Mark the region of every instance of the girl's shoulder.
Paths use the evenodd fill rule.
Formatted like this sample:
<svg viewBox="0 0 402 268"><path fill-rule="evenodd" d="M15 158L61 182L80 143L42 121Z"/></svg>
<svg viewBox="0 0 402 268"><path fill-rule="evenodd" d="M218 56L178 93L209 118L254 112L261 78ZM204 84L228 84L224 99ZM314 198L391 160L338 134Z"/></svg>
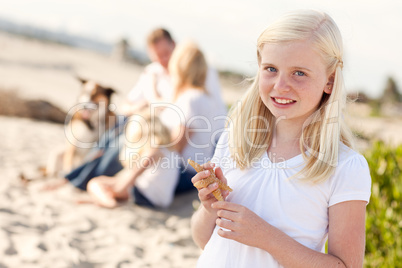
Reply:
<svg viewBox="0 0 402 268"><path fill-rule="evenodd" d="M343 144L341 144L339 152L339 160L334 175L327 181L332 193L328 203L329 206L345 201L356 200L362 200L369 202L371 190L371 178L368 164L364 156Z"/></svg>
<svg viewBox="0 0 402 268"><path fill-rule="evenodd" d="M363 155L349 147L342 143L341 143L339 147L338 162L338 167L344 167L363 166L368 168L368 165L366 160Z"/></svg>

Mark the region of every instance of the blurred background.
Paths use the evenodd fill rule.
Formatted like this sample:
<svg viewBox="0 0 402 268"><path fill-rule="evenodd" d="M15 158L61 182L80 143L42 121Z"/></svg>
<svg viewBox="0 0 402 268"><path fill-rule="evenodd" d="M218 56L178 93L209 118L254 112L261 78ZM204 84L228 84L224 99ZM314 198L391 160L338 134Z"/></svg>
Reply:
<svg viewBox="0 0 402 268"><path fill-rule="evenodd" d="M106 267L131 267L136 259L136 267L192 267L200 253L192 242L188 229L191 208L182 213L176 213L181 207L175 207L176 212L157 214L136 210L137 215L128 207L113 212L98 210L93 218L88 218L88 209L78 209L79 218L73 229L62 224L67 220L56 213L62 206L66 213L77 213L76 207L67 207L68 202L54 203L54 196L43 196L20 186L17 179L22 169L33 169L45 163L50 149L64 143L63 124L63 116L76 102L81 86L76 76L94 80L119 92L112 99L118 109L149 60L146 53L146 35L155 27L166 27L172 34L174 39L179 42L190 38L197 42L205 53L209 64L219 71L224 100L229 107L244 93L243 79L254 75L256 70L256 39L266 26L287 11L303 8L319 9L331 15L337 23L343 35L345 49L344 62L345 81L350 97L356 101L349 105L346 119L358 137L358 149L369 161L373 183L372 197L367 209L367 227L366 267L401 267L402 259L402 100L402 78L402 1L344 0L332 1L306 0L260 1L222 0L218 1L150 0L133 1L113 0L37 0L0 0L0 167L3 183L0 187L0 223L3 229L0 233L0 267L44 267L61 258L55 267L104 267L99 259L105 259ZM111 220L101 224L103 218L117 218L127 224L119 234L114 233ZM140 232L152 237L147 245L124 240L126 234L138 230L132 236L139 240L144 239ZM109 252L116 252L116 240L129 248L119 255L108 255L99 250L101 244ZM61 235L67 242L61 246L49 238L49 233L56 236ZM103 230L103 235L109 239L106 246L97 234L92 232L92 228ZM159 247L166 254L147 255L153 247ZM132 227L133 222L141 221L141 217L145 222L142 227ZM156 226L153 237L148 226ZM186 230L178 233L177 224ZM179 254L169 254L173 248ZM71 252L68 257L59 252ZM48 256L50 261L46 262L43 256Z"/></svg>
<svg viewBox="0 0 402 268"><path fill-rule="evenodd" d="M392 76L397 83L401 83L402 77L401 71L402 67L400 48L402 44L402 19L400 15L402 5L400 1L387 0L381 1L346 0L330 1L307 0L302 2L294 0L276 1L266 1L252 0L247 2L223 0L190 1L174 0L168 1L156 0L148 1L74 0L44 1L16 0L12 1L0 0L0 29L7 31L95 50L100 52L111 53L113 46L123 39L127 41L131 48L134 56L141 60L146 59L145 36L155 27L163 26L170 30L177 41L189 38L196 40L204 50L211 64L220 70L227 70L253 76L256 70L255 47L257 37L269 23L287 11L302 8L315 8L329 13L336 21L343 35L346 55L344 60L346 80L349 89L362 91L371 97L379 97L388 77Z"/></svg>

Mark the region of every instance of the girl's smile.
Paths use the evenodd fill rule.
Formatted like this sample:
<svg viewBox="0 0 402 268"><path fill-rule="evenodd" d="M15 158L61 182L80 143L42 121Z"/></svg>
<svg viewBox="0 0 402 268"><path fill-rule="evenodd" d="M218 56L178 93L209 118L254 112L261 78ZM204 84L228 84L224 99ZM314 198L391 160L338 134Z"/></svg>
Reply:
<svg viewBox="0 0 402 268"><path fill-rule="evenodd" d="M287 106L290 104L293 104L297 101L295 100L285 98L275 97L271 97L271 98L274 102L275 104Z"/></svg>

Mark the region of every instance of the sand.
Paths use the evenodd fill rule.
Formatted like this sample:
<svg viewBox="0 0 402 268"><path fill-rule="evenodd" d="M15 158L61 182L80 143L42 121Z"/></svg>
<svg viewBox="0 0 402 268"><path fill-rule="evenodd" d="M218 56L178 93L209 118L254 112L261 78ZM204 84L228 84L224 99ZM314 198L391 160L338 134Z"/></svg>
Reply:
<svg viewBox="0 0 402 268"><path fill-rule="evenodd" d="M2 183L0 187L0 267L193 267L200 252L191 239L189 226L190 217L193 211L192 203L197 197L195 192L177 197L171 207L166 210L153 210L139 207L128 202L113 210L100 208L91 204L75 204L77 200L87 195L69 185L52 192L43 192L40 188L48 181L36 180L25 187L20 182L18 178L19 173L34 174L37 166L46 162L48 151L63 142L63 127L59 125L27 119L0 117L0 125L8 130L1 132L0 166Z"/></svg>
<svg viewBox="0 0 402 268"><path fill-rule="evenodd" d="M55 191L45 192L40 190L44 184L55 179L35 180L26 185L22 184L19 178L21 172L33 178L37 172L37 168L46 164L47 158L52 150L63 145L65 141L63 125L22 118L0 116L0 227L0 267L173 267L194 267L201 252L191 239L190 228L190 217L198 204L196 192L176 197L171 207L165 210L154 210L140 207L128 202L113 210L101 208L91 204L76 204L76 200L87 197L86 193L67 185ZM29 99L45 99L67 111L74 104L80 88L80 83L75 79L76 75L95 80L101 83L115 88L119 93L112 101L119 107L127 93L134 84L142 70L141 66L113 61L108 55L102 55L94 52L12 36L0 32L0 89L17 90L21 97ZM356 130L369 136L376 136L399 145L402 141L402 125L399 118L370 118L357 112L354 116L348 117L348 121ZM229 104L238 99L244 91L239 89L239 85L231 81L222 81L222 91L225 102ZM361 107L354 107L360 111Z"/></svg>
<svg viewBox="0 0 402 268"><path fill-rule="evenodd" d="M200 252L191 239L189 226L190 217L193 211L192 203L197 197L195 192L178 197L168 210L153 210L140 207L128 202L113 210L100 208L91 204L76 204L75 201L87 195L69 185L52 192L44 192L40 190L46 181L37 180L32 182L25 188L18 179L19 172L23 171L27 174L34 174L37 166L46 162L47 154L53 147L63 142L63 126L26 119L0 117L0 125L8 130L1 132L0 166L2 183L0 187L0 267L193 267Z"/></svg>
<svg viewBox="0 0 402 268"><path fill-rule="evenodd" d="M101 208L91 204L76 204L76 200L87 197L86 193L67 185L55 191L49 192L40 191L44 184L56 180L52 177L47 180L34 180L27 185L23 185L19 178L21 172L32 179L38 175L37 168L46 164L48 156L53 149L62 146L65 141L63 125L22 118L0 116L0 177L2 182L0 188L0 267L194 267L200 251L192 241L190 233L190 218L197 203L196 191L177 197L169 209L163 210L154 210L140 207L128 202L113 210ZM80 84L75 78L75 74L90 79L94 79L119 91L112 101L118 106L137 79L143 67L114 61L106 55L102 55L89 51L0 34L0 89L17 90L20 97L27 99L45 99L67 111L74 104L80 88Z"/></svg>

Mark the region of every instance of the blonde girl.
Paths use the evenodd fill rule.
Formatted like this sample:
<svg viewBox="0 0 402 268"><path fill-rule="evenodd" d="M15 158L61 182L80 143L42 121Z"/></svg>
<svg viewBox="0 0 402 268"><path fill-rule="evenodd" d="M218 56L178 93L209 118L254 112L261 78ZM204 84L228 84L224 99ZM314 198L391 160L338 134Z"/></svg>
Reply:
<svg viewBox="0 0 402 268"><path fill-rule="evenodd" d="M343 50L341 34L333 19L326 13L310 10L291 12L271 25L259 36L257 46L258 72L251 86L240 102L230 113L228 129L221 137L212 164L205 164L206 169L217 165L216 174L221 180L226 181L233 190L223 202L216 202L211 192L218 187L214 184L199 191L199 197L202 203L192 219L192 231L194 240L204 251L199 260L197 267L361 267L364 259L365 237L365 208L369 200L371 182L367 163L363 157L353 150L352 135L343 120L342 112L345 105L345 92L342 72L343 66ZM195 182L208 176L209 171L199 173L191 180ZM325 255L325 243L328 239L328 253Z"/></svg>
<svg viewBox="0 0 402 268"><path fill-rule="evenodd" d="M169 145L171 141L170 133L166 126L162 123L158 117L152 116L148 111L131 116L128 120L125 131L125 145L122 149L120 155L120 160L124 169L113 177L101 176L93 179L88 183L87 190L90 195L96 203L102 206L110 208L117 206L119 200L123 200L128 199L131 194L136 204L152 207L168 207L172 202L179 175L179 170L175 161L177 155L173 148Z"/></svg>

